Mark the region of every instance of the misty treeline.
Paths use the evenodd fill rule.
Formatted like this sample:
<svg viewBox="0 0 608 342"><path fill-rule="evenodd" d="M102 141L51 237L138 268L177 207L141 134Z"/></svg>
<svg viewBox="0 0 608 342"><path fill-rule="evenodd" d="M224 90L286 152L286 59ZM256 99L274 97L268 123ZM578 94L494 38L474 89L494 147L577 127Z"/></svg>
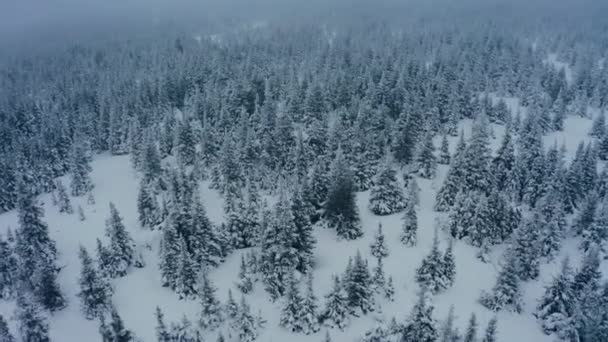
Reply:
<svg viewBox="0 0 608 342"><path fill-rule="evenodd" d="M243 298L238 305L230 293L228 303L220 303L205 269L220 265L233 250L256 247L242 259L237 286L244 295L260 282L272 301L282 300L280 325L296 333L317 333L321 326L346 329L350 316L366 315L394 297L393 278L384 274L382 261L388 254L380 226L370 250L376 259L373 267L357 252L342 275L336 275L321 307L312 289L315 241L313 226L327 226L343 239L358 239L363 233L355 192L371 190L369 208L376 216L404 212L401 239L406 248L416 244L418 192L416 177L435 179L438 163L450 166L436 196L435 210L447 213L441 228L453 241L442 250L438 237L415 274L421 293L407 320L387 322L366 333L365 341L476 341L477 325L474 315L464 335L453 326L453 312L443 325L436 322L430 297L454 285L456 271L451 246L459 239L478 248L480 261L487 261L494 245L508 243L495 286L480 295L480 303L491 310L522 312L521 282L538 278L540 265L555 257L565 236L581 235L582 268L573 271L567 262L539 302L536 315L544 331L567 341L605 341L608 337L608 284L601 284L600 259L606 256L608 233L608 172L598 172L598 161L608 159L608 135L602 113L595 118L592 143L580 146L571 162L566 161L561 146L542 146L542 134L562 130L566 119L608 106L608 68L604 67L608 35L585 35L584 30L554 30L556 22L509 29L513 21L460 20L453 22L414 20L402 27L374 22L358 26L320 25L277 26L258 23L215 34L165 34L152 39L93 42L35 57L20 57L2 65L0 84L0 211L19 210L19 228L0 244L1 298L17 298L20 337L25 341L48 341L48 324L40 311L54 312L68 305L57 283L56 249L34 195L55 192L59 207L70 212L68 195L92 197L91 164L94 154L128 155L139 176L138 211L141 227L162 231L160 271L163 283L183 298L201 301L201 316L166 326L161 309L157 311L159 341L200 341L200 334L228 324L231 338L253 341L267 322ZM134 338L112 305L111 279L125 276L133 267L145 267L117 209L111 203L105 244L99 240L95 259L83 247L79 255L82 265L79 296L85 318L99 320L103 341L130 341ZM224 196L226 222L216 226L208 219L197 187L203 180ZM492 124L504 125L506 132L497 152L491 150ZM526 110L512 113L504 98L517 97ZM496 340L496 320L491 320L482 341ZM463 118L473 120L470 136L458 129ZM267 205L266 194L278 197L277 205ZM447 138L460 136L458 145L451 149ZM550 60L555 58L572 68L557 68ZM69 189L55 179L68 174ZM299 290L298 279L308 279L306 291ZM11 335L2 323L0 334Z"/></svg>

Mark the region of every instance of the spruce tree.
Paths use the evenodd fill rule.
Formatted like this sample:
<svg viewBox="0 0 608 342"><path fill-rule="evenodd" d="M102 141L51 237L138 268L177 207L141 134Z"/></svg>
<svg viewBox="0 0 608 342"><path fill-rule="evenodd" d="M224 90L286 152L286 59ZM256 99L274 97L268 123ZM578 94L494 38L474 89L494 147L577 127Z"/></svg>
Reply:
<svg viewBox="0 0 608 342"><path fill-rule="evenodd" d="M567 258L562 261L562 267L559 275L554 278L550 285L545 288L545 292L538 304L535 315L541 324L543 331L547 334L555 333L561 338L566 339L576 333L575 318L577 307L577 301L572 290L571 284L572 280L572 271L569 265L569 261Z"/></svg>
<svg viewBox="0 0 608 342"><path fill-rule="evenodd" d="M224 310L226 317L232 320L236 319L238 315L238 305L234 299L231 289L229 289L228 292L228 298L225 305Z"/></svg>
<svg viewBox="0 0 608 342"><path fill-rule="evenodd" d="M408 202L402 220L403 222L400 237L400 241L405 245L409 247L414 247L417 243L417 233L418 227L416 210L414 205Z"/></svg>
<svg viewBox="0 0 608 342"><path fill-rule="evenodd" d="M443 261L443 257L439 250L439 241L436 231L435 234L431 251L423 260L421 266L416 271L416 280L419 284L430 292L436 294L446 289L449 285L448 280L446 277Z"/></svg>
<svg viewBox="0 0 608 342"><path fill-rule="evenodd" d="M597 115L593 122L591 129L589 133L590 136L598 138L603 136L605 134L606 130L606 121L605 114L602 112Z"/></svg>
<svg viewBox="0 0 608 342"><path fill-rule="evenodd" d="M390 302L393 302L394 300L395 291L394 284L392 276L389 276L386 287L384 295L386 299Z"/></svg>
<svg viewBox="0 0 608 342"><path fill-rule="evenodd" d="M106 236L110 239L110 243L108 247L109 257L109 263L104 271L111 277L114 278L125 276L130 267L134 265L135 261L135 244L123 223L120 215L114 204L110 202L110 216L106 221Z"/></svg>
<svg viewBox="0 0 608 342"><path fill-rule="evenodd" d="M176 288L174 289L181 299L189 299L194 298L197 294L197 266L188 251L187 245L184 239L181 237L179 245L179 251L180 251L178 263L178 278Z"/></svg>
<svg viewBox="0 0 608 342"><path fill-rule="evenodd" d="M491 172L493 176L494 187L497 189L507 189L512 182L512 173L515 163L515 150L510 127L508 127L496 155L491 163Z"/></svg>
<svg viewBox="0 0 608 342"><path fill-rule="evenodd" d="M346 294L338 276L334 275L333 278L333 283L331 291L325 296L325 306L319 317L321 322L326 326L330 328L338 328L342 331L349 324L348 313L348 307Z"/></svg>
<svg viewBox="0 0 608 342"><path fill-rule="evenodd" d="M291 210L293 214L295 229L295 235L294 247L297 251L298 259L296 269L302 273L306 273L312 269L314 256L314 251L316 240L313 234L313 227L310 221L310 216L311 208L307 207L303 197L303 193L299 186L298 187L291 200Z"/></svg>
<svg viewBox="0 0 608 342"><path fill-rule="evenodd" d="M126 328L122 319L115 308L112 308L110 317L111 319L109 326L105 323L105 318L102 317L101 321L100 332L103 342L131 342L136 340L133 334L130 330Z"/></svg>
<svg viewBox="0 0 608 342"><path fill-rule="evenodd" d="M154 194L144 182L141 182L138 194L137 203L138 214L139 222L142 227L153 229L160 221L160 206Z"/></svg>
<svg viewBox="0 0 608 342"><path fill-rule="evenodd" d="M318 307L318 303L316 295L314 294L313 283L312 271L307 277L306 286L306 291L303 297L300 313L299 313L301 324L303 334L310 334L318 332L320 329L319 324Z"/></svg>
<svg viewBox="0 0 608 342"><path fill-rule="evenodd" d="M397 181L396 172L392 167L390 160L387 160L382 169L378 174L371 189L369 207L372 212L377 215L388 215L402 210L405 205L405 200L403 192Z"/></svg>
<svg viewBox="0 0 608 342"><path fill-rule="evenodd" d="M6 321L3 315L0 314L0 341L3 342L15 342L15 339L11 333L9 329Z"/></svg>
<svg viewBox="0 0 608 342"><path fill-rule="evenodd" d="M157 324L155 329L157 340L157 342L172 342L172 337L164 321L164 315L161 310L157 305L155 313Z"/></svg>
<svg viewBox="0 0 608 342"><path fill-rule="evenodd" d="M381 294L385 294L387 286L387 281L384 272L382 259L378 259L378 262L376 266L372 271L371 282L372 280L372 287L375 292Z"/></svg>
<svg viewBox="0 0 608 342"><path fill-rule="evenodd" d="M424 136L416 156L415 161L418 174L423 178L430 179L434 178L436 172L437 164L437 159L434 154L435 152L435 148L433 142L433 134L429 131Z"/></svg>
<svg viewBox="0 0 608 342"><path fill-rule="evenodd" d="M15 292L17 292L17 283L19 271L18 268L18 261L11 247L11 245L0 236L0 299L8 299L12 297Z"/></svg>
<svg viewBox="0 0 608 342"><path fill-rule="evenodd" d="M448 247L443 255L441 264L444 271L443 271L446 284L448 288L454 285L456 273L456 268L453 251L453 240L450 240Z"/></svg>
<svg viewBox="0 0 608 342"><path fill-rule="evenodd" d="M46 309L52 312L65 308L67 305L66 299L61 292L57 279L57 271L54 265L44 264L39 264L36 269L33 279L34 283L33 293L39 303Z"/></svg>
<svg viewBox="0 0 608 342"><path fill-rule="evenodd" d="M73 208L69 197L67 191L65 187L61 181L57 181L56 183L57 195L57 204L59 208L59 212L61 213L72 214L73 212Z"/></svg>
<svg viewBox="0 0 608 342"><path fill-rule="evenodd" d="M540 268L541 244L540 235L542 231L542 220L539 213L535 212L532 217L523 222L515 232L509 253L513 254L516 264L517 273L521 280L525 281L535 279L539 276Z"/></svg>
<svg viewBox="0 0 608 342"><path fill-rule="evenodd" d="M498 275L496 282L491 292L483 292L480 298L480 303L487 308L493 311L499 311L505 309L519 313L522 309L520 281L517 271L517 259L513 256L507 256L507 261Z"/></svg>
<svg viewBox="0 0 608 342"><path fill-rule="evenodd" d="M339 151L333 163L331 170L330 184L326 200L324 206L324 214L327 220L329 227L335 229L339 237L345 239L350 240L355 239L363 235L358 210L355 199L354 184L352 178L352 174L342 153Z"/></svg>
<svg viewBox="0 0 608 342"><path fill-rule="evenodd" d="M463 337L463 342L476 342L477 340L477 335L478 325L476 315L472 313L468 322L468 324L467 328Z"/></svg>
<svg viewBox="0 0 608 342"><path fill-rule="evenodd" d="M208 329L212 330L218 327L223 321L222 309L219 301L216 296L216 289L207 275L206 270L202 270L201 277L200 286L198 290L201 306L201 310L199 316L199 325L204 329Z"/></svg>
<svg viewBox="0 0 608 342"><path fill-rule="evenodd" d="M403 329L401 339L402 342L434 342L438 339L439 335L436 322L433 316L433 312L434 308L428 296L426 288L422 288L419 292L418 299L411 312Z"/></svg>
<svg viewBox="0 0 608 342"><path fill-rule="evenodd" d="M89 156L88 145L85 141L75 142L73 149L71 159L71 181L70 185L71 189L71 194L74 196L81 196L91 191L94 186L90 176L91 169Z"/></svg>
<svg viewBox="0 0 608 342"><path fill-rule="evenodd" d="M164 286L176 290L178 282L180 257L181 253L180 248L180 238L171 222L170 223L170 217L166 222L164 228L163 228L160 253L160 268L162 284Z"/></svg>
<svg viewBox="0 0 608 342"><path fill-rule="evenodd" d="M280 325L292 332L301 332L303 328L300 315L303 299L300 293L297 281L294 275L292 273L289 277L285 296L280 318Z"/></svg>
<svg viewBox="0 0 608 342"><path fill-rule="evenodd" d="M449 149L449 143L447 137L447 135L443 134L440 149L440 154L438 159L438 163L444 165L449 165L451 160L451 155Z"/></svg>
<svg viewBox="0 0 608 342"><path fill-rule="evenodd" d="M22 341L33 342L50 342L49 331L49 326L46 318L42 313L42 309L25 296L19 296L17 303L17 307L15 316L18 321L18 330Z"/></svg>
<svg viewBox="0 0 608 342"><path fill-rule="evenodd" d="M246 301L245 297L243 296L240 303L239 308L239 312L237 318L236 334L239 341L244 342L251 342L255 340L259 335L258 328L255 317L251 314L251 310L249 305Z"/></svg>
<svg viewBox="0 0 608 342"><path fill-rule="evenodd" d="M371 254L379 260L385 258L389 255L389 251L386 245L385 238L384 234L382 230L382 226L379 222L378 229L374 237L374 240L370 246Z"/></svg>
<svg viewBox="0 0 608 342"><path fill-rule="evenodd" d="M91 320L103 316L111 307L112 288L105 278L100 274L96 268L92 259L85 248L81 245L79 252L79 256L81 263L81 271L79 281L80 289L78 296L81 301L81 309L87 319Z"/></svg>
<svg viewBox="0 0 608 342"><path fill-rule="evenodd" d="M438 342L455 342L460 340L460 335L458 331L458 328L454 327L455 314L454 313L454 307L455 306L451 305L447 316L441 327Z"/></svg>
<svg viewBox="0 0 608 342"><path fill-rule="evenodd" d="M241 255L241 260L239 269L238 278L237 288L244 294L250 293L253 289L253 282L251 274L249 269L245 261L245 257Z"/></svg>
<svg viewBox="0 0 608 342"><path fill-rule="evenodd" d="M497 342L497 318L493 317L489 322L484 334L484 336L482 340L482 342Z"/></svg>
<svg viewBox="0 0 608 342"><path fill-rule="evenodd" d="M347 303L353 313L361 312L363 315L374 310L373 295L371 284L371 277L367 262L363 258L358 250L351 268L347 268L345 273L344 286L347 296Z"/></svg>
<svg viewBox="0 0 608 342"><path fill-rule="evenodd" d="M582 240L581 247L585 253L594 246L598 249L600 253L608 253L608 199L606 199L597 206L593 221L588 227L588 228L582 231Z"/></svg>

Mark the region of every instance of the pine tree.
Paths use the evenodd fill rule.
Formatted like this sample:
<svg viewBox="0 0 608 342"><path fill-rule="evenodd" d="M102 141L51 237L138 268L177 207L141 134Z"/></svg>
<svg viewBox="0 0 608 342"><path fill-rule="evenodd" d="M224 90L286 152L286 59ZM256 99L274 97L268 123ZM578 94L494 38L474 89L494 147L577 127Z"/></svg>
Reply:
<svg viewBox="0 0 608 342"><path fill-rule="evenodd" d="M468 322L468 325L463 338L463 342L476 342L477 340L477 335L478 325L477 321L476 316L473 312Z"/></svg>
<svg viewBox="0 0 608 342"><path fill-rule="evenodd" d="M512 182L512 174L515 163L515 150L510 127L508 126L496 156L492 161L491 166L491 172L493 176L493 181L495 189L506 189Z"/></svg>
<svg viewBox="0 0 608 342"><path fill-rule="evenodd" d="M438 163L444 165L449 165L451 160L451 155L449 149L449 143L447 137L448 136L444 134L442 138L440 150L440 154L438 159Z"/></svg>
<svg viewBox="0 0 608 342"><path fill-rule="evenodd" d="M436 195L434 207L435 211L448 211L456 202L456 196L462 188L462 183L464 175L465 151L468 149L463 134L461 134L460 141L456 148L456 152L451 160L451 164L444 181L441 187L438 191Z"/></svg>
<svg viewBox="0 0 608 342"><path fill-rule="evenodd" d="M493 311L497 311L505 309L519 313L522 309L521 297L520 280L517 271L517 262L516 258L512 256L508 256L506 263L498 275L496 283L490 293L483 292L480 298L480 303L487 308Z"/></svg>
<svg viewBox="0 0 608 342"><path fill-rule="evenodd" d="M371 277L368 266L367 261L364 260L359 251L358 250L351 268L345 271L344 287L347 295L347 303L353 313L360 311L363 315L374 310L373 295L371 284Z"/></svg>
<svg viewBox="0 0 608 342"><path fill-rule="evenodd" d="M57 181L56 183L57 195L57 204L59 208L59 212L62 213L72 214L73 212L73 208L69 197L67 191L65 187L61 181Z"/></svg>
<svg viewBox="0 0 608 342"><path fill-rule="evenodd" d="M34 281L33 293L39 303L46 309L52 312L60 310L66 307L67 303L65 298L61 292L57 279L57 270L53 264L48 264L44 263L37 266L32 280Z"/></svg>
<svg viewBox="0 0 608 342"><path fill-rule="evenodd" d="M134 243L123 223L121 217L113 203L110 203L110 217L106 222L106 235L110 240L109 251L109 263L104 271L111 277L114 278L125 276L129 268L134 265L135 259L135 248Z"/></svg>
<svg viewBox="0 0 608 342"><path fill-rule="evenodd" d="M172 340L180 342L203 342L200 331L191 325L193 324L184 315L181 320L177 324L175 323L172 324L170 333Z"/></svg>
<svg viewBox="0 0 608 342"><path fill-rule="evenodd" d="M386 341L388 337L388 332L385 326L380 322L376 322L375 326L371 329L367 331L366 332L362 340L362 342L379 342Z"/></svg>
<svg viewBox="0 0 608 342"><path fill-rule="evenodd" d="M332 289L325 297L325 306L320 315L320 321L326 326L330 328L338 328L342 331L349 323L347 297L338 277L334 275Z"/></svg>
<svg viewBox="0 0 608 342"><path fill-rule="evenodd" d="M435 148L433 142L433 134L429 131L425 135L422 141L415 159L416 167L419 175L423 178L430 179L434 178L436 172L437 164L437 159L434 154Z"/></svg>
<svg viewBox="0 0 608 342"><path fill-rule="evenodd" d="M431 251L423 260L421 265L416 272L416 280L420 286L425 288L430 292L434 294L438 293L444 290L448 287L448 279L446 279L445 269L443 262L443 258L439 250L439 241L436 231Z"/></svg>
<svg viewBox="0 0 608 342"><path fill-rule="evenodd" d="M15 342L15 339L11 333L9 329L6 321L3 315L0 314L0 341L3 342Z"/></svg>
<svg viewBox="0 0 608 342"><path fill-rule="evenodd" d="M339 237L349 240L355 239L363 235L358 210L355 199L354 186L352 178L352 174L341 152L338 153L332 166L330 186L324 207L325 211L324 214L328 222L328 226L335 229Z"/></svg>
<svg viewBox="0 0 608 342"><path fill-rule="evenodd" d="M198 291L201 305L201 310L199 316L199 325L204 329L209 329L211 330L217 328L223 321L222 309L219 301L216 296L216 289L209 279L205 270L200 273L202 274L200 287Z"/></svg>
<svg viewBox="0 0 608 342"><path fill-rule="evenodd" d="M225 305L224 311L226 314L227 318L234 320L237 318L238 314L238 305L234 299L231 289L229 289L228 292L228 297L227 301Z"/></svg>
<svg viewBox="0 0 608 342"><path fill-rule="evenodd" d="M371 254L379 260L385 258L389 255L389 251L387 245L386 247L384 232L383 234L381 222L379 223L377 231L375 235L374 240L370 246Z"/></svg>
<svg viewBox="0 0 608 342"><path fill-rule="evenodd" d="M597 248L592 248L585 254L580 268L574 276L572 284L572 289L575 298L582 298L586 290L594 291L598 289L602 275L600 271L600 263L599 252Z"/></svg>
<svg viewBox="0 0 608 342"><path fill-rule="evenodd" d="M389 276L386 287L384 295L386 299L390 302L393 302L394 300L395 291L394 284L392 276Z"/></svg>
<svg viewBox="0 0 608 342"><path fill-rule="evenodd" d="M180 124L178 130L176 143L177 155L177 160L183 165L193 165L195 160L196 150L196 141L190 120L185 118Z"/></svg>
<svg viewBox="0 0 608 342"><path fill-rule="evenodd" d="M22 296L18 298L17 307L15 315L18 321L18 330L22 341L33 342L50 342L49 331L49 326L46 318L42 313L42 309L26 297Z"/></svg>
<svg viewBox="0 0 608 342"><path fill-rule="evenodd" d="M297 281L293 274L289 276L288 283L280 318L280 325L292 332L301 332L303 328L300 316L300 310L302 305L303 299L300 294Z"/></svg>
<svg viewBox="0 0 608 342"><path fill-rule="evenodd" d="M419 205L420 199L420 187L419 187L415 177L410 177L407 182L406 195L406 205L409 205L410 203L414 206L415 206ZM404 177L406 177L405 175L404 173Z"/></svg>
<svg viewBox="0 0 608 342"><path fill-rule="evenodd" d="M497 340L497 335L496 337L497 331L497 318L493 317L489 322L484 334L484 336L482 340L482 342L496 342Z"/></svg>
<svg viewBox="0 0 608 342"><path fill-rule="evenodd" d="M241 261L238 276L239 279L237 284L237 288L244 294L250 293L253 289L253 281L250 272L247 265L245 261L245 257L241 255Z"/></svg>
<svg viewBox="0 0 608 342"><path fill-rule="evenodd" d="M545 292L543 296L540 300L535 315L541 324L543 331L547 334L556 333L560 338L567 339L576 333L575 318L577 308L576 298L571 288L572 272L567 257L562 263L562 267L559 275L553 279L552 283L545 288Z"/></svg>
<svg viewBox="0 0 608 342"><path fill-rule="evenodd" d="M319 324L318 307L318 303L317 298L314 293L312 272L307 276L306 288L306 292L303 298L301 308L299 314L303 333L309 335L307 334L317 333L320 329Z"/></svg>
<svg viewBox="0 0 608 342"><path fill-rule="evenodd" d="M402 332L401 342L434 342L438 339L439 335L433 315L434 308L428 297L426 288L422 288L419 293L417 302L415 304Z"/></svg>
<svg viewBox="0 0 608 342"><path fill-rule="evenodd" d="M111 307L112 288L105 278L100 274L96 268L92 259L85 248L81 245L79 252L79 256L81 263L81 272L79 280L80 288L78 295L81 301L81 309L88 320L100 317L106 313Z"/></svg>
<svg viewBox="0 0 608 342"><path fill-rule="evenodd" d="M88 143L81 141L74 144L74 147L72 152L71 169L71 181L70 185L72 196L81 196L91 191L94 186L90 176L92 169L89 158Z"/></svg>
<svg viewBox="0 0 608 342"><path fill-rule="evenodd" d="M517 273L521 280L525 281L535 279L538 277L540 270L540 255L541 250L540 245L540 234L542 231L542 221L539 213L535 212L531 218L524 221L516 231L512 241L510 253L515 257Z"/></svg>
<svg viewBox="0 0 608 342"><path fill-rule="evenodd" d="M417 243L417 233L418 227L416 210L414 205L408 202L402 219L403 223L401 232L400 237L401 242L405 245L409 247L414 247Z"/></svg>

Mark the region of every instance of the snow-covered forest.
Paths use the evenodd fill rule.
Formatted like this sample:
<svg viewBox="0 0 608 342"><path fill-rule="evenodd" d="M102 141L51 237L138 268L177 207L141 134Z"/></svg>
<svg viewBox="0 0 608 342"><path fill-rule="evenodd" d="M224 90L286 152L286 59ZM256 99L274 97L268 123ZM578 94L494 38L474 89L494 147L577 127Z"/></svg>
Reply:
<svg viewBox="0 0 608 342"><path fill-rule="evenodd" d="M0 342L252 342L303 341L344 342L607 342L608 338L608 110L608 16L600 11L583 18L564 10L542 17L543 7L522 14L492 6L473 12L404 12L402 21L364 15L356 20L298 21L258 20L202 30L172 28L153 35L115 36L98 40L70 42L30 53L4 51L0 60Z"/></svg>

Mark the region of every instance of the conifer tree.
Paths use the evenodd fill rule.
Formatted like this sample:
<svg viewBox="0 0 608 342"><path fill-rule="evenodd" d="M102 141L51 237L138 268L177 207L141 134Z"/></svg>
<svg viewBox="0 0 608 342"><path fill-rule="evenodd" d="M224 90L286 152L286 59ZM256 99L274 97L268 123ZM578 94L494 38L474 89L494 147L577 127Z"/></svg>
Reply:
<svg viewBox="0 0 608 342"><path fill-rule="evenodd" d="M416 280L419 284L430 292L434 294L438 293L444 290L448 287L448 280L446 277L443 261L443 257L439 250L439 241L436 231L431 251L423 260L421 265L416 272Z"/></svg>
<svg viewBox="0 0 608 342"><path fill-rule="evenodd" d="M510 126L508 126L500 146L497 152L497 154L492 161L491 166L491 172L493 176L493 181L495 189L506 189L512 182L512 171L515 165L515 150L513 142Z"/></svg>
<svg viewBox="0 0 608 342"><path fill-rule="evenodd" d="M447 288L452 287L455 281L456 268L453 251L453 240L450 240L448 247L443 255L442 260L442 265Z"/></svg>
<svg viewBox="0 0 608 342"><path fill-rule="evenodd" d="M90 320L101 317L110 310L111 304L112 288L105 278L100 274L96 268L92 259L85 248L81 245L79 252L79 256L81 263L81 272L79 280L80 288L78 295L81 301L81 308L86 318Z"/></svg>
<svg viewBox="0 0 608 342"><path fill-rule="evenodd" d="M388 159L382 170L378 174L371 189L369 207L372 212L377 215L388 215L402 210L405 205L405 199L400 186L397 181L396 172L392 167Z"/></svg>
<svg viewBox="0 0 608 342"><path fill-rule="evenodd" d="M179 251L180 251L178 263L178 278L176 288L174 289L181 299L187 299L194 298L197 293L197 267L192 259L187 247L185 240L182 237L179 242Z"/></svg>
<svg viewBox="0 0 608 342"><path fill-rule="evenodd" d="M484 291L480 298L480 303L487 308L493 311L498 311L505 309L519 313L522 309L521 297L520 280L517 271L517 261L514 256L509 256L505 264L499 274L495 285L490 293Z"/></svg>
<svg viewBox="0 0 608 342"><path fill-rule="evenodd" d="M587 229L583 230L581 248L586 252L594 246L598 249L600 253L608 253L608 199L606 199L597 206L593 221Z"/></svg>
<svg viewBox="0 0 608 342"><path fill-rule="evenodd" d="M378 259L378 262L376 266L372 271L372 275L371 279L372 283L372 287L375 292L383 295L386 291L387 285L387 281L384 272L383 266L382 259Z"/></svg>
<svg viewBox="0 0 608 342"><path fill-rule="evenodd" d="M385 258L389 255L389 251L387 245L386 247L384 232L383 234L381 222L379 223L377 232L374 237L374 240L370 246L371 254L379 260Z"/></svg>
<svg viewBox="0 0 608 342"><path fill-rule="evenodd" d="M303 333L308 335L314 333L318 332L320 329L319 324L318 307L318 303L316 295L314 294L313 283L312 271L307 277L306 286L306 291L303 298L301 307L300 314L299 313Z"/></svg>
<svg viewBox="0 0 608 342"><path fill-rule="evenodd" d="M209 329L211 330L217 328L223 321L222 309L219 301L216 296L216 289L207 275L206 270L202 270L201 277L200 287L198 291L201 305L201 309L199 317L199 325L204 329ZM240 310L243 310L242 306Z"/></svg>
<svg viewBox="0 0 608 342"><path fill-rule="evenodd" d="M291 200L291 210L293 214L295 229L295 235L294 247L297 251L298 259L296 269L302 273L306 273L313 268L314 251L316 240L313 234L313 228L310 219L311 208L309 208L304 200L302 192L299 185Z"/></svg>
<svg viewBox="0 0 608 342"><path fill-rule="evenodd" d="M59 208L59 212L61 213L72 214L73 212L73 208L69 197L67 191L65 187L61 181L57 181L56 183L57 195L57 204Z"/></svg>
<svg viewBox="0 0 608 342"><path fill-rule="evenodd" d="M375 326L371 329L367 331L366 332L362 340L362 342L379 342L386 341L388 337L388 332L386 328L382 322L376 322Z"/></svg>
<svg viewBox="0 0 608 342"><path fill-rule="evenodd" d="M105 323L105 318L102 317L101 321L100 332L103 342L131 342L136 340L131 330L126 328L122 319L115 308L112 308L111 313L111 320L109 326Z"/></svg>
<svg viewBox="0 0 608 342"><path fill-rule="evenodd" d="M239 307L239 311L236 322L237 322L237 329L236 333L238 337L239 341L246 342L251 342L255 340L259 335L258 328L255 317L251 313L250 307L243 295Z"/></svg>
<svg viewBox="0 0 608 342"><path fill-rule="evenodd" d="M160 218L159 214L161 210L160 206L156 199L154 193L150 191L149 187L142 181L140 184L137 201L138 216L141 226L147 228L153 228L160 222Z"/></svg>
<svg viewBox="0 0 608 342"><path fill-rule="evenodd" d="M435 148L433 142L433 134L429 131L425 135L422 141L415 159L416 166L418 174L423 178L430 179L434 178L436 172L437 164L437 159L434 154L435 152Z"/></svg>
<svg viewBox="0 0 608 342"><path fill-rule="evenodd" d="M71 181L70 185L71 189L71 194L74 196L81 196L91 191L94 186L90 176L91 169L89 157L88 144L83 141L74 143L71 160Z"/></svg>
<svg viewBox="0 0 608 342"><path fill-rule="evenodd" d="M300 293L297 281L292 273L289 277L285 296L280 318L280 325L292 332L301 332L303 328L300 315L303 299Z"/></svg>
<svg viewBox="0 0 608 342"><path fill-rule="evenodd" d="M108 249L109 255L109 264L104 266L104 270L110 277L115 278L124 276L130 267L134 265L135 261L135 248L134 243L122 221L122 218L113 203L110 203L110 216L106 223L106 235L110 240L110 244Z"/></svg>
<svg viewBox="0 0 608 342"><path fill-rule="evenodd" d="M478 325L476 315L472 312L470 319L469 319L467 328L463 337L463 342L476 342L477 340L477 335Z"/></svg>
<svg viewBox="0 0 608 342"><path fill-rule="evenodd" d="M324 205L324 214L328 222L328 226L335 229L339 237L344 239L351 240L360 237L363 233L361 227L358 210L355 199L354 186L352 178L352 174L341 152L339 151L333 163L331 170L331 177L327 198Z"/></svg>
<svg viewBox="0 0 608 342"><path fill-rule="evenodd" d="M455 204L457 194L461 191L464 174L465 152L467 148L466 142L464 140L464 135L461 133L460 143L457 145L456 152L453 157L445 179L442 185L436 195L434 207L435 211L447 211Z"/></svg>
<svg viewBox="0 0 608 342"><path fill-rule="evenodd" d="M433 342L437 340L439 336L439 334L433 314L434 308L427 294L427 290L423 287L419 292L417 301L413 308L411 313L403 329L401 340L403 342Z"/></svg>
<svg viewBox="0 0 608 342"><path fill-rule="evenodd" d="M384 296L389 302L393 302L394 300L395 291L394 284L392 276L389 276L385 290Z"/></svg>
<svg viewBox="0 0 608 342"><path fill-rule="evenodd" d="M180 238L174 227L170 222L170 217L166 222L163 231L161 243L160 268L162 283L163 286L176 290L178 284L180 256L181 255L180 246Z"/></svg>
<svg viewBox="0 0 608 342"><path fill-rule="evenodd" d="M447 135L443 134L440 149L440 154L438 159L438 163L444 165L449 165L451 160L451 155L449 149L449 143L447 137Z"/></svg>
<svg viewBox="0 0 608 342"><path fill-rule="evenodd" d="M606 121L605 114L602 112L597 115L593 122L591 129L589 133L590 136L598 138L603 136L605 134L606 130Z"/></svg>
<svg viewBox="0 0 608 342"><path fill-rule="evenodd" d="M374 310L373 295L371 284L371 277L367 262L363 258L358 250L351 268L347 268L345 273L344 286L347 296L347 303L353 313L360 312L364 314Z"/></svg>
<svg viewBox="0 0 608 342"><path fill-rule="evenodd" d="M172 342L172 337L164 321L164 315L161 310L157 305L155 313L157 324L155 330L156 332L157 342Z"/></svg>
<svg viewBox="0 0 608 342"><path fill-rule="evenodd" d="M417 243L417 233L418 227L416 210L414 205L408 202L402 219L403 223L400 236L400 239L403 244L409 247L414 247Z"/></svg>
<svg viewBox="0 0 608 342"><path fill-rule="evenodd" d="M438 342L454 342L459 341L461 337L456 327L454 327L455 314L454 313L454 306L452 305L449 310L448 315L441 327Z"/></svg>
<svg viewBox="0 0 608 342"><path fill-rule="evenodd" d="M512 253L516 261L516 265L517 273L523 281L529 280L537 278L539 274L541 250L540 241L540 234L542 231L542 220L539 213L535 212L532 217L523 222L516 231L511 244L510 254Z"/></svg>
<svg viewBox="0 0 608 342"><path fill-rule="evenodd" d="M497 331L497 318L493 317L489 322L484 334L484 336L482 340L482 342L496 342L497 340L497 335L496 337Z"/></svg>
<svg viewBox="0 0 608 342"><path fill-rule="evenodd" d="M6 321L3 315L0 314L0 341L3 342L15 342L15 339L11 333L9 329Z"/></svg>
<svg viewBox="0 0 608 342"><path fill-rule="evenodd" d="M247 265L245 261L245 257L241 255L241 260L239 269L238 278L237 288L244 294L250 293L253 289L253 281L250 272Z"/></svg>
<svg viewBox="0 0 608 342"><path fill-rule="evenodd" d="M18 321L18 330L22 341L35 342L50 342L49 331L49 326L46 318L42 313L42 309L37 305L31 301L31 299L24 296L20 296L17 303L17 307L15 315Z"/></svg>
<svg viewBox="0 0 608 342"><path fill-rule="evenodd" d="M543 296L539 301L535 315L539 321L543 329L546 334L556 333L562 339L567 340L572 336L576 335L575 318L577 307L576 299L571 287L572 277L572 272L570 267L568 257L562 261L562 267L559 275L554 278L550 285L545 288L545 292Z"/></svg>
<svg viewBox="0 0 608 342"><path fill-rule="evenodd" d="M67 305L66 299L61 292L57 279L57 271L54 265L50 264L41 264L37 266L33 279L34 283L33 293L39 303L46 309L52 312L65 308Z"/></svg>
<svg viewBox="0 0 608 342"><path fill-rule="evenodd" d="M11 245L0 236L0 298L5 299L11 298L17 289L17 277L19 273L18 266L18 261L11 247Z"/></svg>
<svg viewBox="0 0 608 342"><path fill-rule="evenodd" d="M348 313L348 307L346 294L340 281L338 276L334 275L333 278L333 283L331 291L325 296L325 306L320 315L320 321L326 326L330 328L338 328L342 331L349 324Z"/></svg>
<svg viewBox="0 0 608 342"><path fill-rule="evenodd" d="M193 165L195 160L196 148L196 141L190 120L186 118L180 124L178 130L176 144L177 154L177 158L179 162L183 165Z"/></svg>
<svg viewBox="0 0 608 342"><path fill-rule="evenodd" d="M226 313L226 317L232 320L236 319L238 315L238 305L234 299L231 289L229 289L228 292L228 297L227 301L225 305L224 312Z"/></svg>
<svg viewBox="0 0 608 342"><path fill-rule="evenodd" d="M581 267L574 276L572 284L572 288L575 298L582 298L586 290L594 291L599 288L602 275L599 269L600 265L599 253L598 249L594 247L584 254L584 256Z"/></svg>
<svg viewBox="0 0 608 342"><path fill-rule="evenodd" d="M596 209L600 202L597 193L594 191L587 195L586 199L579 212L572 222L572 228L577 235L581 234L589 228L593 222L595 218Z"/></svg>

